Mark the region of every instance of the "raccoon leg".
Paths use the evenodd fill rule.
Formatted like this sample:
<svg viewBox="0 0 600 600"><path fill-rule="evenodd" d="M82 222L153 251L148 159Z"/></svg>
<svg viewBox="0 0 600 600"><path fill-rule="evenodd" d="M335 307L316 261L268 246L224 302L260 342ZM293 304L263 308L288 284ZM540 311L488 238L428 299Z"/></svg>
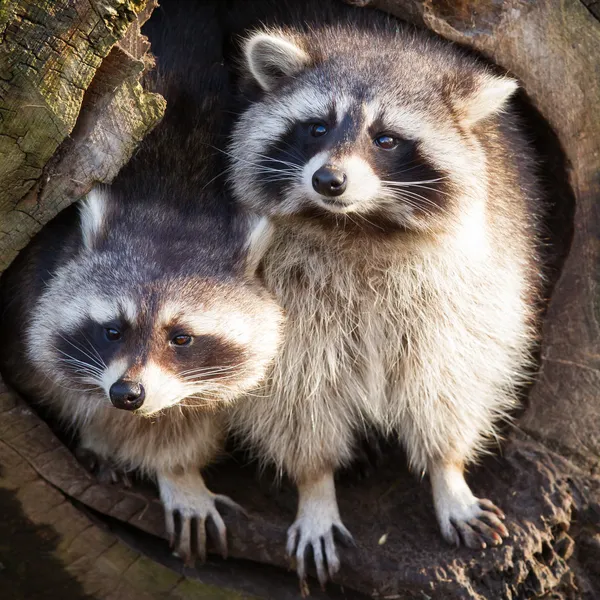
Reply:
<svg viewBox="0 0 600 600"><path fill-rule="evenodd" d="M234 509L243 512L242 508L227 496L212 493L207 487L200 473L197 469L183 470L179 471L165 471L159 472L157 477L161 500L165 511L165 527L169 540L170 545L189 567L194 564L194 556L192 538L192 522L196 520L196 553L203 563L206 559L206 528L207 520L211 519L217 529L217 537L216 542L222 556L227 558L227 546L226 527L216 504L221 503ZM175 524L175 514L179 514L179 535L177 535Z"/></svg>
<svg viewBox="0 0 600 600"><path fill-rule="evenodd" d="M287 554L295 560L297 573L303 583L306 578L306 569L305 556L307 548L311 547L320 585L324 587L328 578L334 576L339 569L340 563L334 540L334 531L338 532L344 541L353 543L352 536L341 521L336 498L333 470L323 472L320 476L301 480L298 484L299 502L296 520L288 530L287 543Z"/></svg>
<svg viewBox="0 0 600 600"><path fill-rule="evenodd" d="M465 480L462 462L451 462L440 460L431 462L429 467L435 508L442 535L447 542L459 546L463 543L471 549L486 548L488 543L494 545L502 544L502 538L508 537L508 530L502 522L505 518L504 513L489 500L475 497Z"/></svg>

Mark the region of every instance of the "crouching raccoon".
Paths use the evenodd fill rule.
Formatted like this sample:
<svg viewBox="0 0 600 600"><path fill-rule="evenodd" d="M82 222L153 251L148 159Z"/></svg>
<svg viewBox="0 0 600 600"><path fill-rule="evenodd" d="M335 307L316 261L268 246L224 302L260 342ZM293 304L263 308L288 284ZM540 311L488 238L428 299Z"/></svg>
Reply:
<svg viewBox="0 0 600 600"><path fill-rule="evenodd" d="M222 408L259 383L276 350L281 312L252 275L246 252L250 223L236 214L233 205L212 180L222 167L210 145L217 142L221 126L220 106L227 79L220 64L215 28L208 9L194 20L207 30L186 33L186 15L167 3L149 30L158 55L158 71L146 80L146 86L165 95L168 105L165 116L110 187L97 187L76 207L66 210L42 231L6 272L1 281L1 364L6 380L23 394L42 403L79 437L79 446L122 470L136 469L156 479L165 511L166 529L179 554L189 560L195 545L201 558L205 556L206 518L211 518L217 527L219 548L226 555L226 530L215 502L233 502L208 490L199 471L218 454L225 431ZM198 519L196 544L190 540L192 519ZM176 537L174 514L181 514L181 530ZM204 66L189 77L191 64Z"/></svg>

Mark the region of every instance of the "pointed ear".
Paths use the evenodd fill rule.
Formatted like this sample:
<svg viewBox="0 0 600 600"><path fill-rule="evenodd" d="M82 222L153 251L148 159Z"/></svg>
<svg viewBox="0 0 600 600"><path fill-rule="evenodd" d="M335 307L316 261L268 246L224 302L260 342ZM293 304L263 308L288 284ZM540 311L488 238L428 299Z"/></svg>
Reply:
<svg viewBox="0 0 600 600"><path fill-rule="evenodd" d="M251 215L247 217L248 227L246 246L246 252L247 250L245 273L247 277L251 278L255 277L259 264L268 248L273 236L274 231L274 227L271 221L265 216L259 217L255 215Z"/></svg>
<svg viewBox="0 0 600 600"><path fill-rule="evenodd" d="M509 77L500 77L490 73L486 73L475 77L472 83L472 87L469 91L466 96L459 101L459 108L467 125L473 125L481 120L498 113L504 109L510 97L515 93L518 88L517 81Z"/></svg>
<svg viewBox="0 0 600 600"><path fill-rule="evenodd" d="M311 61L310 56L290 39L279 35L270 34L261 32L253 35L247 39L244 48L244 56L248 70L264 91L271 91L281 79L297 74L309 65Z"/></svg>
<svg viewBox="0 0 600 600"><path fill-rule="evenodd" d="M88 249L93 249L98 241L104 230L108 209L108 190L98 186L91 190L85 198L80 203L80 223L83 242L84 246Z"/></svg>

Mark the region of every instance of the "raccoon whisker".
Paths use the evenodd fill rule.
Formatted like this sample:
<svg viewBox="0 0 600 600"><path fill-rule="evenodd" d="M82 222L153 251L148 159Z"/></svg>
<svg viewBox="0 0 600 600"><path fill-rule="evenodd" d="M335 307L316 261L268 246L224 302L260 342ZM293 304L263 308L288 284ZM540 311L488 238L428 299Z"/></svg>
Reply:
<svg viewBox="0 0 600 600"><path fill-rule="evenodd" d="M391 190L391 196L397 198L402 198L407 200L412 199L417 201L422 202L427 205L433 206L437 206L434 202L427 198L415 192L405 189L400 190Z"/></svg>
<svg viewBox="0 0 600 600"><path fill-rule="evenodd" d="M231 167L227 167L222 171L208 181L201 189L201 191L203 191L212 183L217 179L230 172L231 171Z"/></svg>
<svg viewBox="0 0 600 600"><path fill-rule="evenodd" d="M406 163L406 165L415 165L408 168L397 170L398 171L388 172L386 175L390 177L394 177L402 174L422 167L421 161L415 159Z"/></svg>
<svg viewBox="0 0 600 600"><path fill-rule="evenodd" d="M213 370L217 369L221 370L237 368L240 364L243 364L248 361L244 361L234 364L230 364L211 366L197 367L193 369L184 370L179 373L181 374L185 374L190 372L203 371Z"/></svg>
<svg viewBox="0 0 600 600"><path fill-rule="evenodd" d="M184 381L200 381L202 378L219 376L224 377L228 377L237 373L235 371L227 373L223 373L219 371L212 373L194 373L190 375L181 376L178 378Z"/></svg>
<svg viewBox="0 0 600 600"><path fill-rule="evenodd" d="M264 183L284 183L288 182L288 183L293 181L293 178L290 176L286 177L272 178L263 178L262 181Z"/></svg>
<svg viewBox="0 0 600 600"><path fill-rule="evenodd" d="M217 378L213 377L207 378L202 378L187 380L185 380L182 382L184 386L192 387L192 388L196 386L201 384L206 386L215 385L223 385L218 382L228 382L230 378L226 377L221 377Z"/></svg>
<svg viewBox="0 0 600 600"><path fill-rule="evenodd" d="M107 366L102 357L91 341L84 332L83 334L83 338L84 337L88 345L92 351L97 357L104 368Z"/></svg>
<svg viewBox="0 0 600 600"><path fill-rule="evenodd" d="M303 167L301 165L266 156L255 152L255 155L269 161L286 165L287 169L284 169L277 167L268 166L267 164L255 162L250 160L237 157L237 160L253 167L254 167L253 173L271 173L278 174L282 172L287 172L296 174L301 172ZM221 152L230 157L235 158L233 154L227 152L221 149L217 149ZM227 169L231 170L232 166Z"/></svg>
<svg viewBox="0 0 600 600"><path fill-rule="evenodd" d="M215 367L202 367L194 369L185 370L178 373L178 376L182 376L187 375L193 373L220 372L235 369L244 364L247 361L243 361L245 362L234 365L228 365L220 367L219 366Z"/></svg>
<svg viewBox="0 0 600 600"><path fill-rule="evenodd" d="M85 378L79 377L75 379L80 382L89 386L88 391L98 390L99 391L103 391L103 389L100 385Z"/></svg>
<svg viewBox="0 0 600 600"><path fill-rule="evenodd" d="M260 163L256 163L252 161L238 157L231 153L219 148L215 146L210 146L229 157L241 162L263 169L269 170L274 172L278 172L281 170L261 165Z"/></svg>
<svg viewBox="0 0 600 600"><path fill-rule="evenodd" d="M208 371L192 372L184 375L182 374L178 377L187 378L191 378L200 376L215 375L229 375L236 372L240 368L239 366L234 369L217 369Z"/></svg>
<svg viewBox="0 0 600 600"><path fill-rule="evenodd" d="M264 179L268 180L285 179L289 179L294 175L296 175L296 173L283 170L280 170L277 174L268 172Z"/></svg>
<svg viewBox="0 0 600 600"><path fill-rule="evenodd" d="M98 388L93 387L81 388L70 387L55 381L53 381L53 385L56 385L61 388L65 390L74 392L83 393L88 393Z"/></svg>
<svg viewBox="0 0 600 600"><path fill-rule="evenodd" d="M238 374L238 371L224 373L220 372L208 373L203 373L182 377L180 379L187 384L197 382L206 381L209 377L210 381L214 381L225 380L230 377Z"/></svg>
<svg viewBox="0 0 600 600"><path fill-rule="evenodd" d="M392 200L396 202L400 201L412 209L420 211L428 217L434 216L434 212L425 205L416 203L415 200L407 196L399 195L396 194L392 195L387 195L386 198Z"/></svg>
<svg viewBox="0 0 600 600"><path fill-rule="evenodd" d="M289 167L284 168L282 167L271 167L264 165L252 165L252 168L247 169L249 172L255 174L266 174L275 176L281 174L298 174L302 171L300 168L296 169L293 169Z"/></svg>
<svg viewBox="0 0 600 600"><path fill-rule="evenodd" d="M447 177L437 178L437 179L417 181L385 181L386 185L402 187L406 186L407 187L415 186L423 184L436 183L445 179Z"/></svg>
<svg viewBox="0 0 600 600"><path fill-rule="evenodd" d="M77 368L78 369L73 369L71 372L75 375L81 375L97 379L101 376L101 374L86 370L85 369Z"/></svg>
<svg viewBox="0 0 600 600"><path fill-rule="evenodd" d="M395 187L404 189L413 187L433 191L440 194L451 196L449 193L442 190L423 185L417 184L405 184L407 183L398 184L392 183L390 183L390 187Z"/></svg>
<svg viewBox="0 0 600 600"><path fill-rule="evenodd" d="M352 214L363 221L370 226L383 231L385 230L383 228L368 220L363 214L356 212ZM354 220L350 214L351 213L347 213L346 215L351 222L360 227L360 224L355 221Z"/></svg>
<svg viewBox="0 0 600 600"><path fill-rule="evenodd" d="M271 167L267 165L255 163L248 161L243 161L252 167L247 170L253 173L268 173L277 174L281 172L283 168L277 167ZM238 159L241 160L243 159Z"/></svg>
<svg viewBox="0 0 600 600"><path fill-rule="evenodd" d="M395 199L401 199L414 208L417 208L421 210L425 210L423 206L414 203L415 200L419 202L432 207L442 212L446 212L445 209L424 196L406 189L387 189L388 197ZM427 214L434 214L432 211Z"/></svg>
<svg viewBox="0 0 600 600"><path fill-rule="evenodd" d="M305 162L307 155L298 148L293 146L291 143L284 140L280 140L278 145L274 148L280 149L279 144L284 144L290 150L281 150L292 156L298 158L303 162Z"/></svg>
<svg viewBox="0 0 600 600"><path fill-rule="evenodd" d="M106 365L102 362L98 361L98 359L86 352L85 349L78 345L73 342L66 337L59 333L59 336L76 350L83 353L86 356L95 364L102 368L106 368Z"/></svg>
<svg viewBox="0 0 600 600"><path fill-rule="evenodd" d="M298 170L302 170L302 166L297 164L298 163L294 163L287 161L267 156L269 155L264 155L260 153L254 153L255 155L272 162L280 163Z"/></svg>
<svg viewBox="0 0 600 600"><path fill-rule="evenodd" d="M65 363L69 365L76 366L80 369L85 371L91 374L100 375L102 374L103 370L93 365L83 362L56 348L54 349L61 354L63 354L65 358L59 358L58 360Z"/></svg>

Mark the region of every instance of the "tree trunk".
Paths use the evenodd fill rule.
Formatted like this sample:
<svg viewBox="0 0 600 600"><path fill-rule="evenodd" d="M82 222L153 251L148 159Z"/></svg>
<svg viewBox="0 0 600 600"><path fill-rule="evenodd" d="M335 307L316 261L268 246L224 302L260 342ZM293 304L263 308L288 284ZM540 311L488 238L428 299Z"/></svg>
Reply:
<svg viewBox="0 0 600 600"><path fill-rule="evenodd" d="M573 0L482 0L372 0L372 5L479 51L521 79L526 95L521 100L541 162L550 200L548 225L555 252L548 288L554 288L544 324L540 373L516 428L509 434L501 458L490 458L472 474L475 492L495 499L507 511L511 538L505 545L476 554L446 547L438 536L427 482L419 482L398 467L405 459L392 449L375 471L359 483L355 473L340 476L338 496L346 525L354 532L358 547L343 551L344 565L339 579L344 588L330 587L333 597L422 598L599 598L600 590L600 302L598 289L600 212L600 31L598 3ZM109 181L130 156L136 144L160 117L164 104L161 98L143 91L137 80L148 62L139 26L152 10L151 2L119 0L63 0L56 2L13 0L0 10L0 90L0 272L46 221L89 189L94 181ZM14 490L27 519L53 526L63 541L52 551L85 592L99 598L112 597L114 586L123 586L123 597L144 597L127 576L131 558L113 536L114 557L88 539L75 553L65 540L82 538L70 525L79 522L82 531L101 532L64 497L108 517L111 529L167 565L174 565L164 547L140 532L163 537L162 512L154 491L101 485L85 471L42 421L19 398L0 393L0 490ZM258 567L258 563L286 567L282 551L286 528L294 516L295 494L286 484L274 489L266 477L257 483L254 470L229 462L214 468L209 480L215 490L238 498L249 509L249 518L230 518L231 556L253 562L212 563L185 573L226 588L233 587L263 597L296 598L295 575ZM151 598L173 587L172 597L184 597L185 584L157 570L157 583L142 590ZM222 593L195 588L191 595Z"/></svg>
<svg viewBox="0 0 600 600"><path fill-rule="evenodd" d="M38 230L61 210L88 191L95 182L109 182L131 155L136 145L161 117L165 104L160 96L144 92L138 81L147 63L146 54L149 45L141 39L139 29L157 3L143 0L8 0L0 10L0 181L0 273Z"/></svg>

